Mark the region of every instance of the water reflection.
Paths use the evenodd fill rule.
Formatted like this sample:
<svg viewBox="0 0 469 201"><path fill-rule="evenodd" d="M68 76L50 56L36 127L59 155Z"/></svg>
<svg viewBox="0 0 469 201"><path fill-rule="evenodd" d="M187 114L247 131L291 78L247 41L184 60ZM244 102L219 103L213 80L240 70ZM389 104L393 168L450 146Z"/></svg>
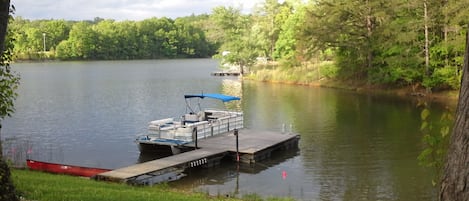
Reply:
<svg viewBox="0 0 469 201"><path fill-rule="evenodd" d="M308 192L304 198L301 192L294 192L294 196L309 200L435 200L435 190L431 185L431 173L425 169L418 166L416 158L421 150L421 135L419 130L420 120L420 112L413 102L393 97L361 95L333 90L294 86L269 85L254 83L245 83L243 89L245 94L251 95L245 98L244 107L249 126L278 130L279 125L284 122L292 123L295 131L301 134L300 147L300 160L303 167L297 170L300 178L309 178L311 181L304 181L294 185L294 189L306 187L311 188Z"/></svg>
<svg viewBox="0 0 469 201"><path fill-rule="evenodd" d="M242 82L238 79L232 78L234 79L223 79L221 85L221 93L224 94L239 97L243 100L242 86ZM242 101L231 101L226 103L225 103L226 108L230 110L238 111L242 111Z"/></svg>
<svg viewBox="0 0 469 201"><path fill-rule="evenodd" d="M270 169L271 168L276 167L299 154L299 149L292 149L285 151L274 151L271 158L254 164L249 164L237 163L228 158L223 159L222 163L218 166L210 168L195 168L186 170L187 176L180 180L171 183L168 185L178 188L190 190L191 189L198 189L195 191L205 192L211 195L234 196L240 197L245 194L246 187L250 187L251 186L240 186L246 183L242 181L247 176L251 175L251 176L259 174ZM281 170L277 176L282 176ZM287 176L285 172L284 178L285 180Z"/></svg>
<svg viewBox="0 0 469 201"><path fill-rule="evenodd" d="M168 152L166 153L150 153L144 152L146 153L140 153L138 159L136 163L142 163L147 162L158 159L166 157L173 155L172 154Z"/></svg>
<svg viewBox="0 0 469 201"><path fill-rule="evenodd" d="M64 161L64 154L62 146L58 146L51 144L42 144L34 143L32 140L19 137L7 137L2 141L3 153L3 157L10 162L12 166L17 167L24 167L27 159L36 159L44 161Z"/></svg>

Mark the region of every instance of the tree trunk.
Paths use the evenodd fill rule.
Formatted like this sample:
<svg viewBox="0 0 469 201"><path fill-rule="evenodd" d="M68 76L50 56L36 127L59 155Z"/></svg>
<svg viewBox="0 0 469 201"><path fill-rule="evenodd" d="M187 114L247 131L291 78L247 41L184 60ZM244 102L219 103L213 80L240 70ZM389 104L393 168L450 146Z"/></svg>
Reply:
<svg viewBox="0 0 469 201"><path fill-rule="evenodd" d="M425 74L427 77L430 76L429 65L429 46L428 25L428 18L427 5L427 1L425 0L424 3L424 29L425 43L424 47L425 61Z"/></svg>
<svg viewBox="0 0 469 201"><path fill-rule="evenodd" d="M465 201L469 200L469 25L466 35L466 46L461 86L456 114L456 119L452 134L443 176L440 189L440 201Z"/></svg>
<svg viewBox="0 0 469 201"><path fill-rule="evenodd" d="M367 11L366 21L367 35L367 40L368 46L366 64L367 70L368 84L371 84L371 80L370 73L372 71L373 61L373 52L372 37L374 30L374 26L375 26L373 21L372 8L369 1L366 1Z"/></svg>
<svg viewBox="0 0 469 201"><path fill-rule="evenodd" d="M13 184L10 178L10 169L6 163L3 159L1 141L1 135L0 138L0 201L17 201L18 199L15 193L15 189ZM9 19L10 9L10 0L0 0L0 56L3 55L5 48L5 40L7 32L7 27ZM2 116L0 119L0 130L1 128L1 121L3 118ZM0 66L3 67L5 66Z"/></svg>
<svg viewBox="0 0 469 201"><path fill-rule="evenodd" d="M3 54L5 47L5 40L7 32L7 27L9 18L10 10L10 0L0 0L0 55L4 55Z"/></svg>
<svg viewBox="0 0 469 201"><path fill-rule="evenodd" d="M0 0L0 57L3 55L5 47L5 40L7 33L7 26L9 18L10 0ZM1 132L0 135L0 160L4 159L3 158L3 150L1 140ZM0 131L2 126L1 125L4 116L0 116ZM0 66L0 67L4 67L2 66Z"/></svg>

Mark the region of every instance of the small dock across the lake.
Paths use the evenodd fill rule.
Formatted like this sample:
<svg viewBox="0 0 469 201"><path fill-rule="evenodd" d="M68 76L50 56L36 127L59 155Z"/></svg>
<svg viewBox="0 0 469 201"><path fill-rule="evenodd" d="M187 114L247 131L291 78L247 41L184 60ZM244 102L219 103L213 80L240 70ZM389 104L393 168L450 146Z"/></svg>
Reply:
<svg viewBox="0 0 469 201"><path fill-rule="evenodd" d="M299 136L295 134L274 132L270 131L257 131L246 129L240 129L237 137L232 132L213 137L198 140L196 149L167 157L114 170L96 175L95 179L100 180L140 184L152 184L167 181L176 180L185 169L201 166L206 167L212 167L220 164L222 158L229 157L236 161L239 158L239 162L246 163L253 163L270 157L273 151L278 150L284 150L298 147ZM195 147L194 142L185 146L191 147ZM236 146L236 139L238 136L238 152ZM237 153L239 153L239 157L237 157Z"/></svg>
<svg viewBox="0 0 469 201"><path fill-rule="evenodd" d="M219 71L215 72L212 72L211 75L214 76L240 76L241 73L240 72L226 71Z"/></svg>

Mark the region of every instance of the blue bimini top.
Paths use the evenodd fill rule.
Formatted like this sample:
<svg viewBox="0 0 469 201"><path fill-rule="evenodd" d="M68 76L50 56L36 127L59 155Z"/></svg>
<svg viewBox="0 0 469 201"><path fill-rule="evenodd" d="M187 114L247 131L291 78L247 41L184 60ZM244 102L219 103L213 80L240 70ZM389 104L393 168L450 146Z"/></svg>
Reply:
<svg viewBox="0 0 469 201"><path fill-rule="evenodd" d="M227 102L235 100L240 100L240 98L239 97L231 96L220 94L195 94L191 95L187 95L183 96L187 99L190 98L209 98L216 99L220 100L224 102Z"/></svg>

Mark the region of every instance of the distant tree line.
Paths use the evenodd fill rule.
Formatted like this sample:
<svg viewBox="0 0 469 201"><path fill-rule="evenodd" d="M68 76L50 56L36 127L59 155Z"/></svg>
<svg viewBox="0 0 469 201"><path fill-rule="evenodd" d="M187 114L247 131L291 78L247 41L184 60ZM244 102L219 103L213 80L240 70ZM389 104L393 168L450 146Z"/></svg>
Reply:
<svg viewBox="0 0 469 201"><path fill-rule="evenodd" d="M279 64L270 68L274 70L285 70L289 78L309 76L308 80L318 80L328 78L363 80L370 84L379 84L393 86L405 86L424 87L430 90L447 89L458 89L463 61L465 28L469 21L469 13L464 8L469 7L469 1L453 0L440 1L434 0L390 0L386 1L374 0L357 1L339 0L319 0L306 2L302 0L286 0L280 3L276 0L266 0L256 6L251 14L242 14L240 8L228 7L217 7L209 14L188 16L175 19L161 18L153 18L140 21L116 21L97 18L92 21L36 20L17 18L11 26L15 31L15 53L18 59L36 59L46 57L64 60L97 59L147 59L170 58L195 58L217 56L225 62L249 69L258 61ZM322 66L326 62L333 65ZM296 69L307 69L302 71Z"/></svg>
<svg viewBox="0 0 469 201"><path fill-rule="evenodd" d="M31 21L17 17L11 26L15 33L14 39L15 53L18 59L37 59L48 58L64 60L99 60L122 59L148 59L171 58L194 58L209 57L214 54L214 49L206 39L205 34L202 30L191 25L167 18L152 18L137 22L131 21L118 21L96 18L92 21L38 20Z"/></svg>

